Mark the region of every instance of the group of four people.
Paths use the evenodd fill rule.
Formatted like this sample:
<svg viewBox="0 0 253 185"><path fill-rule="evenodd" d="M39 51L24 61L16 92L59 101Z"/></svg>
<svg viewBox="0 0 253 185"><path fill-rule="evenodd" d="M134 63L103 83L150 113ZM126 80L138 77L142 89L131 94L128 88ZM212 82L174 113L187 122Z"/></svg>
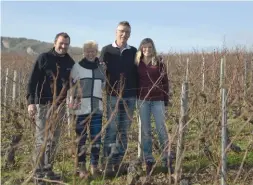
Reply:
<svg viewBox="0 0 253 185"><path fill-rule="evenodd" d="M155 120L156 128L162 152L162 166L165 168L171 168L171 163L168 165L168 133L165 124L165 116L169 102L169 82L166 67L161 57L158 57L154 43L150 38L143 39L138 49L127 44L129 38L131 33L131 27L128 21L122 21L117 25L116 32L116 38L113 43L103 47L98 58L98 44L92 41L85 43L83 47L84 56L82 60L78 62L74 62L67 52L70 44L70 36L66 33L60 33L56 35L53 49L40 55L35 62L28 84L28 92L27 96L28 104L28 111L29 115L34 117L36 122L36 149L34 155L34 159L37 165L35 173L37 177L46 177L53 178L56 176L52 169L54 153L58 144L64 110L64 102L68 99L68 105L71 114L75 115L76 125L76 133L78 137L78 153L79 177L87 177L88 173L86 167L86 154L85 145L87 137L87 129L89 129L91 142L91 154L90 158L91 168L91 173L94 175L99 173L98 167L101 142L102 122L104 108L106 108L107 122L105 126L105 134L103 140L103 158L106 165L104 166L106 174L112 174L120 170L121 164L128 146L128 132L132 122L135 108L137 108L140 117L141 143L147 174L149 174L155 161L152 152L151 115L152 113ZM52 113L52 108L57 113L58 121L52 121ZM41 155L40 152L43 144L46 144L45 150ZM102 97L104 90L106 94L106 101ZM51 134L46 134L47 128ZM69 100L67 97L67 93L69 93Z"/></svg>

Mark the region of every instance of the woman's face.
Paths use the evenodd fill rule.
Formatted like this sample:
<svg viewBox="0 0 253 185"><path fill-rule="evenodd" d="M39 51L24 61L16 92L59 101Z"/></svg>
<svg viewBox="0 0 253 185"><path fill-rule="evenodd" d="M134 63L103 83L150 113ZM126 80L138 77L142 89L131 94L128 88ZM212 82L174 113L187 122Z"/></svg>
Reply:
<svg viewBox="0 0 253 185"><path fill-rule="evenodd" d="M145 43L147 44L143 44L142 47L142 52L145 57L151 57L152 56L154 51L153 47L151 43Z"/></svg>
<svg viewBox="0 0 253 185"><path fill-rule="evenodd" d="M97 49L93 48L86 48L84 51L84 57L88 59L90 61L94 61L97 55Z"/></svg>

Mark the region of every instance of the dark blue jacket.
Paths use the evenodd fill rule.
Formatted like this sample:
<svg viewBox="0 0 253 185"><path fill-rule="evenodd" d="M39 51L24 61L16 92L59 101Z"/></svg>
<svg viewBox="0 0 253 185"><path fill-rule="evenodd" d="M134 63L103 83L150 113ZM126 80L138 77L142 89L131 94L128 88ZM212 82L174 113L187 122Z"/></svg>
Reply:
<svg viewBox="0 0 253 185"><path fill-rule="evenodd" d="M53 96L57 97L54 100L59 99L58 103L62 102L66 98L67 92L70 86L70 74L72 67L75 63L73 59L71 58L69 54L63 55L65 56L60 56L55 52L54 48L49 51L39 55L34 64L32 70L28 83L26 99L27 97L28 104L42 104L53 103Z"/></svg>
<svg viewBox="0 0 253 185"><path fill-rule="evenodd" d="M110 44L104 47L103 47L101 52L100 61L105 63L106 67L106 75L107 79L106 88L107 95L110 95L117 96L117 95L122 87L124 88L123 95L123 97L136 97L137 95L137 67L135 64L135 57L137 50L135 47L129 46L121 52L119 48L114 46Z"/></svg>

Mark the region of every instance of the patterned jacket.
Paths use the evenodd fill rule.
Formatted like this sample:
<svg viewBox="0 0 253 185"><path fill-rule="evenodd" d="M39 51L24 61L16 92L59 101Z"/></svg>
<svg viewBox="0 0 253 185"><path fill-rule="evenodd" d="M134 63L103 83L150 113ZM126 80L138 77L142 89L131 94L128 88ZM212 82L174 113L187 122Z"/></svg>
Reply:
<svg viewBox="0 0 253 185"><path fill-rule="evenodd" d="M70 95L70 101L77 100L79 103L78 108L74 109L72 109L71 113L77 115L84 115L92 113L102 114L103 110L102 94L104 87L105 81L104 68L99 62L98 58L96 58L95 62L91 62L84 58L79 62L75 63L75 64L72 69L71 73L71 77L73 82L72 92L70 92L74 94Z"/></svg>

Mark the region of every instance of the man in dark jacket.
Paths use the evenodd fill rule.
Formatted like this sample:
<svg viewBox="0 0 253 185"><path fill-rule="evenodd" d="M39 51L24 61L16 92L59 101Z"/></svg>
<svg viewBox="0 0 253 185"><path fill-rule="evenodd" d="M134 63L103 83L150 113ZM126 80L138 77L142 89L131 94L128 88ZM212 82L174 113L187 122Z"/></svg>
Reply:
<svg viewBox="0 0 253 185"><path fill-rule="evenodd" d="M70 72L75 62L74 61L67 52L70 44L70 38L68 34L63 32L56 35L53 48L50 51L40 54L34 64L28 83L27 96L29 116L35 119L36 124L35 143L35 150L33 158L35 163L35 177L42 178L59 179L59 177L52 171L54 155L60 134L61 122L62 124L65 112L64 106L69 86ZM39 184L45 184L41 181L35 181Z"/></svg>
<svg viewBox="0 0 253 185"><path fill-rule="evenodd" d="M137 87L137 68L135 64L135 57L137 49L134 47L127 44L127 40L129 39L131 31L131 26L127 21L123 21L118 24L116 31L116 39L113 43L103 47L101 52L100 61L105 63L106 71L106 75L107 81L106 85L107 103L107 118L109 122L107 126L105 135L104 140L104 159L107 160L107 168L105 171L106 175L110 176L115 174L117 171L124 172L126 171L125 165L121 166L121 170L119 167L125 154L127 148L128 142L128 132L133 118L133 114L136 103Z"/></svg>

